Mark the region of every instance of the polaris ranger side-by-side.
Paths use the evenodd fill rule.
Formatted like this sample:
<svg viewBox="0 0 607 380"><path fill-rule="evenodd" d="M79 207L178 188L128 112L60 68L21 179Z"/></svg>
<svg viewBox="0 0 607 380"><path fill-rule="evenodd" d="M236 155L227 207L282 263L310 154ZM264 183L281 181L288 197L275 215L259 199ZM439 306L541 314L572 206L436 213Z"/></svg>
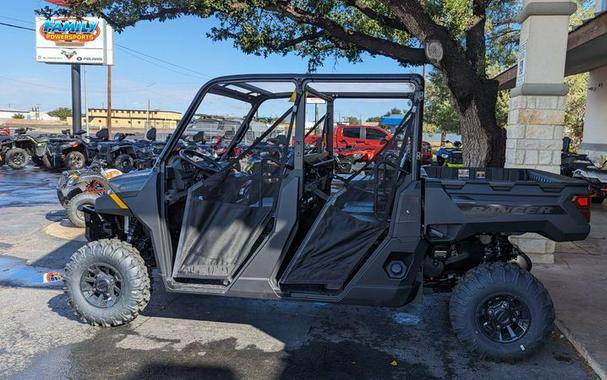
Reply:
<svg viewBox="0 0 607 380"><path fill-rule="evenodd" d="M215 79L202 86L153 168L116 177L109 182L110 191L96 200L94 208L84 207L88 243L75 253L66 266L65 285L70 304L84 320L94 325L115 326L134 320L150 301L150 270L157 266L167 291L248 298L324 302L399 307L417 300L424 287L453 289L449 312L455 333L470 349L497 360L517 360L531 354L543 343L553 328L554 309L548 292L531 273L528 257L509 241L509 236L533 231L555 241L581 240L589 233L589 200L585 182L549 173L527 169L421 167L421 156L424 83L420 75L278 75L233 75ZM394 99L410 107L394 135L368 165L348 176L337 175L332 142L334 103ZM221 156L216 158L193 146L179 148L181 137L187 135L191 120L201 109L234 107L236 103L248 106L240 127ZM305 149L306 105L308 98L320 99L327 104L319 143L312 149ZM253 143L242 145L261 105L280 99L287 109Z"/></svg>

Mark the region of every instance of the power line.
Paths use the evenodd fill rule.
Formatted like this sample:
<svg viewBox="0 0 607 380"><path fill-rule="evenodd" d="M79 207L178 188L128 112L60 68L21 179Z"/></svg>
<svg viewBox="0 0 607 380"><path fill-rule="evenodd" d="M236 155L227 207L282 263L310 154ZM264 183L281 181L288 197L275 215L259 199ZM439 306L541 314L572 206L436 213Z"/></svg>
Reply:
<svg viewBox="0 0 607 380"><path fill-rule="evenodd" d="M28 24L35 24L35 22L17 18L5 16L0 15L0 19L1 18L9 20L23 23Z"/></svg>
<svg viewBox="0 0 607 380"><path fill-rule="evenodd" d="M131 48L125 46L117 43L115 43L116 46L121 48L132 52L155 60L169 65L178 68L192 73L206 78L210 78L211 77L207 75L202 73L195 70L190 69L186 67L179 65L173 63L160 58L155 57L150 55Z"/></svg>
<svg viewBox="0 0 607 380"><path fill-rule="evenodd" d="M25 27L12 24L1 22L0 21L0 25L14 28L26 30L31 31L35 31L35 29L33 28Z"/></svg>
<svg viewBox="0 0 607 380"><path fill-rule="evenodd" d="M153 56L131 48L121 44L115 43L117 47L128 53L132 56L161 68L171 71L178 74L188 76L192 75L166 67L161 65L155 62L148 60L151 59L193 74L206 79L211 77L195 70L193 70L183 66L175 64L169 61ZM0 25L21 29L31 31L35 31L34 28L25 27L8 23L0 22ZM14 19L13 20L25 22L25 21ZM1 17L9 19L8 17L0 16ZM142 58L146 57L150 59Z"/></svg>
<svg viewBox="0 0 607 380"><path fill-rule="evenodd" d="M119 46L117 47L121 48L126 53L137 59L141 60L148 63L160 68L188 77L196 76L200 77L200 75L198 74L191 74L176 70L169 67L163 66L158 63L153 61L137 55Z"/></svg>

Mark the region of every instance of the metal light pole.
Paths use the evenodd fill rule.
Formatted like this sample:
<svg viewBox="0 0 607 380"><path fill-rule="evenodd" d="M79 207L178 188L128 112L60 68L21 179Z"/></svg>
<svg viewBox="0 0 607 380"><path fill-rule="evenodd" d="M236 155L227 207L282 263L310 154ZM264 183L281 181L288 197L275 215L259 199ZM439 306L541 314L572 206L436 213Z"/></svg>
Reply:
<svg viewBox="0 0 607 380"><path fill-rule="evenodd" d="M84 97L85 117L86 133L88 137L90 134L89 122L88 105L88 100L87 102L88 96L87 97L88 89L87 84L86 65L84 68Z"/></svg>
<svg viewBox="0 0 607 380"><path fill-rule="evenodd" d="M72 96L72 129L74 135L81 130L81 93L80 70L80 64L71 64L71 74Z"/></svg>

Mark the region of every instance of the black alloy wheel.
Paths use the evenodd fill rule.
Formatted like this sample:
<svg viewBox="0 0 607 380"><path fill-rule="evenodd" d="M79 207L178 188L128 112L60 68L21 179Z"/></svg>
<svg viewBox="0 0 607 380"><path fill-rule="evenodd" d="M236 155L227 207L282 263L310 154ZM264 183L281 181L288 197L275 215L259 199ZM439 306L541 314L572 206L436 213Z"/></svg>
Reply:
<svg viewBox="0 0 607 380"><path fill-rule="evenodd" d="M88 267L82 275L80 285L80 289L87 302L96 307L103 308L113 307L120 299L122 291L122 277L119 271L107 264L95 264Z"/></svg>
<svg viewBox="0 0 607 380"><path fill-rule="evenodd" d="M527 305L515 296L504 294L500 294L488 298L479 308L477 312L478 323L481 331L490 339L499 343L510 343L518 340L524 336L528 330L531 324L531 317Z"/></svg>

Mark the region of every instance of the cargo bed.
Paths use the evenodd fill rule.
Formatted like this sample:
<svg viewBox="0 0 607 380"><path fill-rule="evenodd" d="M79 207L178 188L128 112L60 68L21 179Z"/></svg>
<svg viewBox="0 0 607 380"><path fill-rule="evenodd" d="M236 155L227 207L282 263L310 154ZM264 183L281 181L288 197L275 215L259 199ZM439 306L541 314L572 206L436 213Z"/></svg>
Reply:
<svg viewBox="0 0 607 380"><path fill-rule="evenodd" d="M555 241L583 240L589 232L589 207L583 202L576 202L576 196L588 196L587 183L552 173L531 169L477 168L464 168L426 167L421 170L424 181L424 208L425 232L428 239L433 242L447 242L460 240L470 236L485 233L515 233L535 232Z"/></svg>

